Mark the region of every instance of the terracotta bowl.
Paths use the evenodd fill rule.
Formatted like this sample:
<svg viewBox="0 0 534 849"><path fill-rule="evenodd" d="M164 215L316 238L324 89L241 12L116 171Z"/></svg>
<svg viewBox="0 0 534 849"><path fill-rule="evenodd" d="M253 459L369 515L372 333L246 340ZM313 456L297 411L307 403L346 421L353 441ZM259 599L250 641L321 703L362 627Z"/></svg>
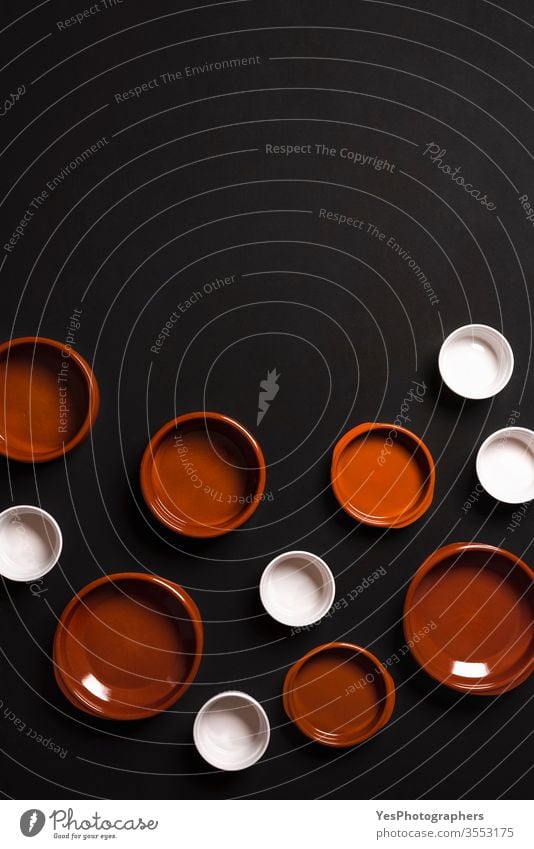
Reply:
<svg viewBox="0 0 534 849"><path fill-rule="evenodd" d="M366 524L382 527L400 528L409 525L422 516L431 505L435 482L435 468L433 459L426 445L411 431L394 424L375 423L363 423L349 431L339 440L334 449L331 470L331 480L334 493L340 505L351 517Z"/></svg>
<svg viewBox="0 0 534 849"><path fill-rule="evenodd" d="M408 591L404 607L404 629L407 642L416 661L437 681L459 691L480 695L496 695L516 687L528 678L534 668L534 572L520 559L506 550L479 543L455 543L439 549L429 556L415 574Z"/></svg>
<svg viewBox="0 0 534 849"><path fill-rule="evenodd" d="M99 405L99 391L96 379L86 360L71 347L67 349L63 343L42 337L21 337L3 343L0 347L0 453L14 460L32 463L43 462L59 458L80 444L88 435L97 416Z"/></svg>
<svg viewBox="0 0 534 849"><path fill-rule="evenodd" d="M149 442L141 463L141 487L144 499L155 517L168 528L185 536L205 538L219 536L239 527L255 512L263 495L266 478L265 460L257 441L242 425L227 416L216 413L195 412L180 416L164 425Z"/></svg>
<svg viewBox="0 0 534 849"><path fill-rule="evenodd" d="M286 713L295 724L309 739L331 747L349 747L365 741L384 727L391 717L395 702L395 688L392 678L383 665L371 652L359 646L343 642L334 642L319 646L306 654L289 669L283 687L283 702Z"/></svg>
<svg viewBox="0 0 534 849"><path fill-rule="evenodd" d="M92 715L115 720L133 720L152 716L170 707L186 692L197 674L203 646L203 629L198 609L188 594L179 586L162 578L139 573L119 573L100 578L86 586L69 602L62 614L54 637L53 656L56 681L64 694L75 707Z"/></svg>

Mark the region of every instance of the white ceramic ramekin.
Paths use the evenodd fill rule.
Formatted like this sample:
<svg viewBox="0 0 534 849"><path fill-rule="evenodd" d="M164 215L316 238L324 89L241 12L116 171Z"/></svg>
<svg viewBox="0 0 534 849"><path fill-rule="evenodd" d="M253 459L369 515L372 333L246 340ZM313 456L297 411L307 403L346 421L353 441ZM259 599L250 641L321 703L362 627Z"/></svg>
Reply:
<svg viewBox="0 0 534 849"><path fill-rule="evenodd" d="M9 508L0 513L0 575L11 580L23 582L35 580L42 577L54 567L60 556L63 544L61 531L57 522L50 514L38 507L30 505L17 505Z"/></svg>
<svg viewBox="0 0 534 849"><path fill-rule="evenodd" d="M274 619L282 624L293 627L302 627L318 621L329 611L335 596L335 582L333 574L327 564L317 555L304 551L291 551L282 554L273 559L264 570L260 583L260 596L265 609Z"/></svg>
<svg viewBox="0 0 534 849"><path fill-rule="evenodd" d="M244 769L256 763L263 755L268 745L270 737L270 727L268 718L262 706L251 695L238 691L225 691L214 696L205 703L196 716L193 729L194 742L199 753L210 765L221 770L232 771Z"/></svg>
<svg viewBox="0 0 534 849"><path fill-rule="evenodd" d="M439 370L444 383L456 394L469 399L485 399L493 396L502 390L509 381L513 371L514 359L512 348L504 336L494 328L481 324L473 324L459 327L448 336L443 343L439 355Z"/></svg>
<svg viewBox="0 0 534 849"><path fill-rule="evenodd" d="M483 442L477 454L476 469L479 480L485 490L494 498L505 503L515 504L527 502L534 498L534 431L520 427L507 427L492 434Z"/></svg>

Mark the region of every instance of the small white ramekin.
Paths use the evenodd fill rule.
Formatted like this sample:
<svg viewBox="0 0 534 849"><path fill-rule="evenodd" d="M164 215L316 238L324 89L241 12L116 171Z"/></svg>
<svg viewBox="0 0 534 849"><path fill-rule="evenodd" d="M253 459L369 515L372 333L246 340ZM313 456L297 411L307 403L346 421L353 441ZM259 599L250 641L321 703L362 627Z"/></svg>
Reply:
<svg viewBox="0 0 534 849"><path fill-rule="evenodd" d="M512 349L506 338L494 328L481 324L472 324L459 327L444 340L439 353L439 370L444 383L455 393L465 398L474 400L489 398L501 391L510 380L514 366L514 358Z"/></svg>
<svg viewBox="0 0 534 849"><path fill-rule="evenodd" d="M260 598L266 610L274 619L282 624L293 627L302 627L315 623L325 615L332 605L335 595L335 582L333 574L327 564L317 555L304 551L291 551L279 555L270 562L263 572L260 583Z"/></svg>
<svg viewBox="0 0 534 849"><path fill-rule="evenodd" d="M516 504L527 502L534 499L534 431L520 427L508 427L492 433L482 444L477 454L476 465L477 475L482 486L492 497L505 503Z"/></svg>
<svg viewBox="0 0 534 849"><path fill-rule="evenodd" d="M218 769L229 771L237 771L251 766L262 757L268 745L270 737L270 724L264 709L252 696L239 691L224 691L214 696L205 703L196 716L193 729L194 743L199 753L209 764Z"/></svg>
<svg viewBox="0 0 534 849"><path fill-rule="evenodd" d="M35 580L44 576L55 566L61 554L63 542L60 527L54 518L43 509L30 505L18 505L9 508L0 513L0 575L11 580L22 582Z"/></svg>

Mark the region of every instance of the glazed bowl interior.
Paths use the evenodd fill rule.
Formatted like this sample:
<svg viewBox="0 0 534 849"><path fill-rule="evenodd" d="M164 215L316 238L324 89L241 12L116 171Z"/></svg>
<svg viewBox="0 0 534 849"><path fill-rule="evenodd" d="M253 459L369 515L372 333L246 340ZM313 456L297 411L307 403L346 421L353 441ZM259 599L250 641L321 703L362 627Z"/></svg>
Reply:
<svg viewBox="0 0 534 849"><path fill-rule="evenodd" d="M88 435L98 409L98 389L93 373L83 358L73 351L66 355L61 343L42 338L25 337L3 344L0 348L0 451L12 459L27 462L40 462L57 458L74 447Z"/></svg>
<svg viewBox="0 0 534 849"><path fill-rule="evenodd" d="M413 643L412 654L431 676L454 689L488 695L497 694L518 685L528 676L534 667L534 597L533 574L529 567L509 552L481 544L454 544L434 553L415 574L406 599L404 623L406 638Z"/></svg>
<svg viewBox="0 0 534 849"><path fill-rule="evenodd" d="M421 516L430 505L434 486L434 465L428 450L418 438L409 431L391 424L374 423L359 426L348 433L339 441L335 449L332 466L332 481L334 492L342 508L354 518L367 524L388 527L402 527L411 523Z"/></svg>
<svg viewBox="0 0 534 849"><path fill-rule="evenodd" d="M202 627L196 606L182 588L163 579L125 573L97 580L84 588L67 606L56 631L54 650L56 678L65 695L78 707L90 713L110 719L134 719L152 715L167 708L181 697L195 677L202 649Z"/></svg>
<svg viewBox="0 0 534 849"><path fill-rule="evenodd" d="M141 468L141 485L145 500L156 517L173 531L195 537L218 536L242 525L257 508L265 486L265 467L261 450L252 436L238 423L226 416L199 413L182 416L164 426L149 443L144 455Z"/></svg>
<svg viewBox="0 0 534 849"><path fill-rule="evenodd" d="M347 643L332 643L321 646L307 654L290 669L284 685L284 705L287 713L305 735L314 740L325 745L340 747L352 746L369 738L384 726L390 718L395 700L394 686L391 677L375 656L363 648Z"/></svg>

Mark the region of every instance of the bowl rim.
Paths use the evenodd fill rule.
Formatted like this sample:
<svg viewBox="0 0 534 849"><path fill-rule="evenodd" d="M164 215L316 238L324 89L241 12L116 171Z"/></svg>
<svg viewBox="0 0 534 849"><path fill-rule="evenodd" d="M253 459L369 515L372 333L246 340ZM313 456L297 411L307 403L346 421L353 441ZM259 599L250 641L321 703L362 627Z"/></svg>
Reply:
<svg viewBox="0 0 534 849"><path fill-rule="evenodd" d="M438 367L441 378L443 382L454 394L469 400L483 400L493 397L503 390L509 382L513 373L515 362L513 351L510 343L503 333L491 326L481 323L465 324L458 327L445 337L441 345L438 357ZM493 389L489 394L472 393L467 395L455 388L447 378L443 367L445 355L448 349L455 339L468 333L472 333L478 330L486 331L501 342L502 347L506 352L508 360L507 368L503 377L500 382L496 384L497 388Z"/></svg>
<svg viewBox="0 0 534 849"><path fill-rule="evenodd" d="M290 667L286 675L283 686L283 703L284 709L289 718L299 729L303 734L311 740L333 748L344 748L356 745L370 739L388 723L392 715L396 699L396 689L392 676L381 661L369 650L361 646L345 641L334 641L319 645L307 652ZM334 737L318 729L314 730L310 723L300 718L295 710L293 694L295 680L302 667L313 657L322 652L341 649L362 655L369 661L380 675L385 687L385 696L380 705L380 712L376 720L369 730L351 734L347 731Z"/></svg>
<svg viewBox="0 0 534 849"><path fill-rule="evenodd" d="M498 501L508 504L519 504L534 499L534 491L531 497L527 499L521 498L518 500L510 500L499 495L496 490L488 488L483 481L481 473L483 453L491 443L499 437L504 435L523 434L529 436L534 446L534 431L529 428L518 426L505 427L493 432L483 441L478 450L475 463L477 476L485 491L492 497Z"/></svg>
<svg viewBox="0 0 534 849"><path fill-rule="evenodd" d="M346 513L354 519L370 526L392 528L402 528L411 524L421 517L429 508L433 499L436 474L434 461L430 451L422 439L410 430L399 425L375 421L362 423L352 428L339 438L334 447L330 472L332 489L339 504ZM344 499L339 482L338 468L341 454L349 444L364 433L385 429L397 431L414 444L418 450L422 452L428 467L428 474L425 478L425 485L419 501L409 510L402 513L386 516L372 516L360 510Z"/></svg>
<svg viewBox="0 0 534 849"><path fill-rule="evenodd" d="M191 597L180 585L160 576L134 572L120 572L103 576L83 586L68 602L58 620L53 641L52 660L56 682L65 696L74 706L87 713L101 718L122 721L141 719L154 716L163 712L180 699L194 681L202 658L203 642L203 627L199 609ZM156 708L141 708L129 710L127 714L119 709L96 706L94 702L74 692L64 675L66 651L65 645L70 633L67 626L72 613L93 590L105 584L113 584L128 580L133 580L157 585L171 594L180 602L188 615L195 635L195 650L192 663L185 680Z"/></svg>
<svg viewBox="0 0 534 849"><path fill-rule="evenodd" d="M270 617L281 624L290 627L305 627L321 620L330 609L334 601L336 589L334 574L324 559L312 552L301 550L291 550L282 553L273 558L264 569L260 579L259 588L260 599L265 610ZM319 616L303 618L299 621L287 621L276 615L266 600L266 587L271 575L280 563L292 557L297 558L307 558L319 567L328 582L323 585L328 587L328 603L323 604Z"/></svg>
<svg viewBox="0 0 534 849"><path fill-rule="evenodd" d="M246 692L238 690L223 690L209 698L201 707L198 711L195 718L193 726L193 740L198 753L209 764L217 769L228 771L236 771L248 768L258 762L263 756L270 742L271 730L269 719L265 710L258 700ZM217 758L208 758L205 753L206 749L199 745L200 738L199 733L199 728L202 717L208 713L211 706L221 699L228 696L239 697L245 702L254 707L261 719L264 726L264 739L258 753L254 755L253 759L249 758L248 760L237 765L223 765L222 761L215 762Z"/></svg>
<svg viewBox="0 0 534 849"><path fill-rule="evenodd" d="M413 602L415 594L423 578L437 566L450 556L455 556L467 551L477 551L492 554L496 553L521 569L533 583L534 581L534 572L523 560L506 549L486 543L470 542L456 542L441 547L431 552L419 567L412 578L405 599L403 609L403 631L407 642L411 640L414 632L413 621ZM461 676L449 676L445 679L429 665L419 648L419 643L414 643L409 649L418 665L432 678L440 684L460 692L483 696L499 695L518 686L526 680L534 670L534 656L524 666L519 676L510 676L501 684L485 686L469 686Z"/></svg>
<svg viewBox="0 0 534 849"><path fill-rule="evenodd" d="M39 515L51 525L57 535L57 544L51 554L49 564L43 569L37 571L31 576L19 576L11 574L0 565L0 575L6 579L25 583L35 581L47 575L57 564L61 556L63 548L63 537L61 529L56 519L47 511L43 508L36 505L24 504L17 504L0 511L0 523L6 514L13 513L17 511L24 511L33 515Z"/></svg>
<svg viewBox="0 0 534 849"><path fill-rule="evenodd" d="M178 416L168 421L158 429L149 441L143 453L140 468L140 482L143 499L155 518L170 530L183 536L197 538L212 538L220 536L238 528L248 520L258 507L266 486L266 467L264 455L258 441L241 423L225 414L215 412L193 411ZM155 505L154 492L151 481L151 473L154 466L156 452L165 438L180 425L189 421L209 421L222 422L236 432L242 440L246 441L252 450L257 463L258 479L255 491L250 503L245 504L234 520L229 521L223 526L209 526L189 520L186 524L178 525L159 513Z"/></svg>
<svg viewBox="0 0 534 849"><path fill-rule="evenodd" d="M94 426L100 408L100 392L96 377L90 365L78 351L71 346L69 350L69 360L73 361L84 379L89 396L88 407L84 420L76 433L60 448L35 454L31 442L27 450L11 449L7 439L0 440L0 455L4 456L11 460L27 463L38 463L58 459L71 451L86 439ZM0 360L7 352L7 362L9 362L9 352L13 348L32 344L35 352L40 347L48 347L61 352L65 350L66 344L50 338L41 336L25 336L9 339L0 344ZM0 395L4 388L0 382Z"/></svg>

